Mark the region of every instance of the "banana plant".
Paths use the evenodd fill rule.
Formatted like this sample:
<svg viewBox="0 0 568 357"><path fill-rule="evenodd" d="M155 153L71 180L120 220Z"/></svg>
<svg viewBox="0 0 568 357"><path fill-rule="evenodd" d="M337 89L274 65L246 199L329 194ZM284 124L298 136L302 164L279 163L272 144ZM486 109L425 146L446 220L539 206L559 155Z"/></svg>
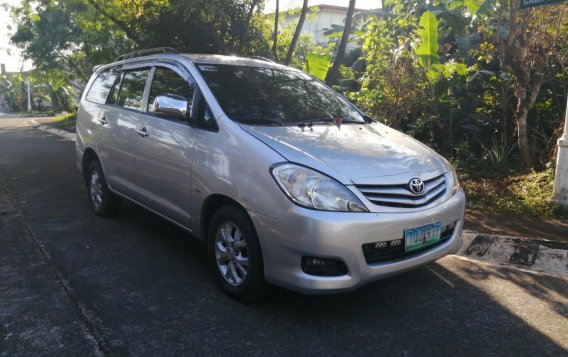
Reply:
<svg viewBox="0 0 568 357"><path fill-rule="evenodd" d="M419 64L425 68L429 68L434 64L439 64L438 45L438 21L434 13L430 11L426 11L421 16L419 24L420 28L418 31L420 38L420 43L417 49Z"/></svg>

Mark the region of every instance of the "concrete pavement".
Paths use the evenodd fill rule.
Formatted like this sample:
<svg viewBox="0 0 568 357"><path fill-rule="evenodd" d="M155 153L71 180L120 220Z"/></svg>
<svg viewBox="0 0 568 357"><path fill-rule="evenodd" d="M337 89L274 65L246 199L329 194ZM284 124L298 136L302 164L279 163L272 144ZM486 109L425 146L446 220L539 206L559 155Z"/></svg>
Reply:
<svg viewBox="0 0 568 357"><path fill-rule="evenodd" d="M28 227L23 216L13 204L4 186L0 182L0 232L1 246L0 285L2 290L0 302L0 356L51 355L73 355L90 356L102 355L93 332L71 290L57 269L47 250Z"/></svg>

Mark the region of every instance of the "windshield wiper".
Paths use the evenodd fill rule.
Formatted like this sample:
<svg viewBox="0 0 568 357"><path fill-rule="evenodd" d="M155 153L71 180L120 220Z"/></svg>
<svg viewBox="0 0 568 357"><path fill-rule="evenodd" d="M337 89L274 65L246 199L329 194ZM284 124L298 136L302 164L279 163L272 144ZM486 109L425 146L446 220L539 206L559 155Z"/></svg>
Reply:
<svg viewBox="0 0 568 357"><path fill-rule="evenodd" d="M332 118L328 116L324 116L326 117L314 118L310 119L287 122L285 123L288 125L296 125L302 128L307 127L305 126L310 127L314 124L331 124L335 123L335 119Z"/></svg>

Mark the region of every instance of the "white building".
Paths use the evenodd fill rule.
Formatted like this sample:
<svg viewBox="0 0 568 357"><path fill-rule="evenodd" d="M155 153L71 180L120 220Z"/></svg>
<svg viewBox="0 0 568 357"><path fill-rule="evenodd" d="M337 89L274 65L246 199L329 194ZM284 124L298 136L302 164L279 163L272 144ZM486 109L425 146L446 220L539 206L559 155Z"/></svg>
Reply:
<svg viewBox="0 0 568 357"><path fill-rule="evenodd" d="M346 16L348 7L321 4L316 6L310 6L309 11L302 28L302 33L310 33L317 44L327 44L329 40L324 34L326 31L331 29L335 26L344 26ZM281 29L291 24L297 24L300 14L298 13L292 15L286 15L282 22ZM349 42L347 49L350 50L358 46L355 42ZM370 10L356 9L355 10L355 14ZM375 12L378 10L372 10Z"/></svg>

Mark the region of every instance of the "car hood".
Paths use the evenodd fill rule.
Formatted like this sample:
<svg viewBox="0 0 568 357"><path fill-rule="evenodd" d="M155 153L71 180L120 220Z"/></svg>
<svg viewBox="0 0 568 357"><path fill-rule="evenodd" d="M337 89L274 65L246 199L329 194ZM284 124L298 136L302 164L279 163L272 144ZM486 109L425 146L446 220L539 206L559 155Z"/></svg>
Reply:
<svg viewBox="0 0 568 357"><path fill-rule="evenodd" d="M374 178L409 173L420 177L422 173L434 171L443 172L445 168L437 154L429 148L412 138L382 124L374 123L370 124L318 125L302 128L294 126L273 127L246 125L240 125L244 130L263 142L284 157L286 160L310 167L327 174L346 184L369 184L375 182Z"/></svg>

